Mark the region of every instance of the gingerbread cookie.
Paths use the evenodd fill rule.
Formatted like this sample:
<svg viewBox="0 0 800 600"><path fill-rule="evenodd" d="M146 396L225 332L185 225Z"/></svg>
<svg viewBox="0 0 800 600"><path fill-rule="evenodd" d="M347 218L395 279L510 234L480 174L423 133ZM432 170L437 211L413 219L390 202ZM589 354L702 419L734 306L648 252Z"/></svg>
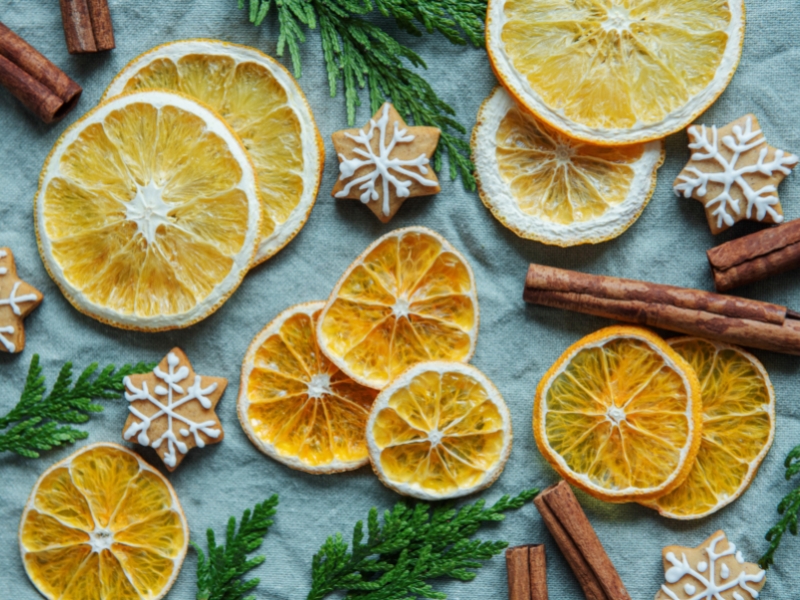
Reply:
<svg viewBox="0 0 800 600"><path fill-rule="evenodd" d="M123 438L128 441L135 436L138 443L155 449L171 472L176 468L190 449L222 441L224 433L215 409L227 385L227 378L198 376L193 370L190 362L182 350L174 348L151 373L125 376L125 397L129 402L129 415L123 430Z"/></svg>
<svg viewBox="0 0 800 600"><path fill-rule="evenodd" d="M441 130L433 127L409 127L390 103L385 103L371 119L368 128L339 131L333 134L333 142L340 161L339 168L340 176L332 191L334 198L360 200L384 223L389 222L407 198L430 195L440 192L438 180L430 165L430 160L438 144Z"/></svg>
<svg viewBox="0 0 800 600"><path fill-rule="evenodd" d="M757 598L766 581L766 573L755 564L746 562L734 544L728 541L724 532L720 530L715 533L696 548L688 548L680 546L668 546L662 551L666 582L656 596L655 600L715 600L721 598L728 600L749 600Z"/></svg>
<svg viewBox="0 0 800 600"><path fill-rule="evenodd" d="M694 151L690 161L678 176L673 185L676 195L698 200L705 206L708 222L713 234L720 233L739 221L746 219L770 223L779 223L783 221L783 214L777 193L777 186L798 162L798 157L770 146L764 137L755 116L748 114L718 130L716 126L694 125L688 128L690 141L689 148Z"/></svg>
<svg viewBox="0 0 800 600"><path fill-rule="evenodd" d="M0 249L0 351L11 353L18 353L24 349L25 341L25 335L23 321L43 300L43 295L36 289L20 279L17 275L13 253L10 248L4 247Z"/></svg>

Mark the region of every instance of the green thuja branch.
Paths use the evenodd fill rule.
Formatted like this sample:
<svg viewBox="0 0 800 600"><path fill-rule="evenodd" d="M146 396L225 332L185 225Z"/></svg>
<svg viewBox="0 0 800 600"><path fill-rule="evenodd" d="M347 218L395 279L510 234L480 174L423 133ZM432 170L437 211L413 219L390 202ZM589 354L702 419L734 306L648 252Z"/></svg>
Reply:
<svg viewBox="0 0 800 600"><path fill-rule="evenodd" d="M770 543L768 550L758 561L761 568L766 569L774 563L774 556L781 542L783 536L787 530L793 535L798 535L798 516L800 512L800 485L784 497L778 505L777 511L782 517L774 526L770 528L765 537ZM791 450L785 460L786 473L785 477L787 481L800 472L800 444Z"/></svg>
<svg viewBox="0 0 800 600"><path fill-rule="evenodd" d="M356 108L361 105L361 91L366 87L371 111L375 112L384 101L391 101L400 114L415 124L437 127L442 133L439 147L433 159L434 169L441 170L443 152L449 156L451 179L460 174L465 186L472 191L475 187L469 144L464 137L466 130L455 118L455 110L437 95L434 89L415 69L427 66L418 54L363 17L376 10L385 16L393 18L403 30L416 35L438 32L455 44L471 43L477 47L483 46L483 22L486 10L486 0L362 0L249 0L249 19L256 25L262 24L274 3L280 30L277 51L281 57L288 47L297 77L302 75L299 47L306 41L305 29L319 29L331 96L337 95L340 81L343 86L348 123L354 125ZM245 0L239 0L239 8L245 8Z"/></svg>
<svg viewBox="0 0 800 600"><path fill-rule="evenodd" d="M245 510L237 530L235 517L231 517L228 522L225 545L217 547L213 530L209 529L207 533L208 553L207 557L196 543L191 542L198 554L197 577L197 600L255 600L255 596L251 595L244 597L244 594L257 586L260 579L241 580L246 573L265 561L264 555L248 559L248 555L260 547L269 528L273 523L271 517L275 515L279 497L275 494L263 503L257 504L253 510Z"/></svg>
<svg viewBox="0 0 800 600"><path fill-rule="evenodd" d="M87 438L89 433L70 426L87 422L92 413L102 412L103 406L92 401L96 399L115 399L124 391L123 379L129 374L149 372L156 364L139 363L133 366L127 365L116 371L113 365L107 366L94 378L98 365L94 363L85 369L73 385L72 380L72 363L66 363L61 370L51 392L47 394L38 355L33 355L25 385L18 403L8 414L0 418L0 452L10 451L29 458L38 458L40 452Z"/></svg>
<svg viewBox="0 0 800 600"><path fill-rule="evenodd" d="M346 599L375 600L413 600L417 598L446 599L446 594L435 590L427 581L441 577L448 577L463 581L473 580L482 562L500 553L507 546L507 542L475 540L471 538L485 522L503 521L506 511L520 508L537 494L539 490L528 490L513 498L506 496L487 509L483 500L457 510L447 506L432 507L424 502L411 507L401 503L384 513L382 525L376 508L370 511L367 521L366 541L363 523L359 520L354 529L351 548L339 534L328 538L314 558L312 564L312 588L306 600L321 600L335 591L346 591Z"/></svg>

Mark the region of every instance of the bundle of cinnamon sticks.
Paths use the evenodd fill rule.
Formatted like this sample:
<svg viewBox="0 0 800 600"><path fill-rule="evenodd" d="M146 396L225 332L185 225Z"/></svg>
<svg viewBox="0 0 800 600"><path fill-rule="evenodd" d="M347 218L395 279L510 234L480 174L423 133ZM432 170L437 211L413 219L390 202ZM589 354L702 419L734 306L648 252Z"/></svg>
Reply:
<svg viewBox="0 0 800 600"><path fill-rule="evenodd" d="M788 354L800 355L800 314L778 305L697 290L612 277L587 274L540 265L531 264L527 273L524 297L526 302L584 313L703 337L733 344Z"/></svg>
<svg viewBox="0 0 800 600"><path fill-rule="evenodd" d="M115 48L115 41L110 11L107 0L60 0L62 18L66 41L69 53L74 54L92 53L110 50Z"/></svg>

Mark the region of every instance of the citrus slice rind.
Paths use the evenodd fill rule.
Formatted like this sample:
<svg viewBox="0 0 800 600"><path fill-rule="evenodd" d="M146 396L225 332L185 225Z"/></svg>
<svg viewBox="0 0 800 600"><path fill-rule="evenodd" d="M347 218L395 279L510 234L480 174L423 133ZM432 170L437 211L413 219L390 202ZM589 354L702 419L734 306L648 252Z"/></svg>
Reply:
<svg viewBox="0 0 800 600"><path fill-rule="evenodd" d="M480 198L498 220L521 237L564 247L588 243L598 243L617 237L633 224L643 211L655 189L658 168L664 160L663 142L659 140L624 148L611 149L569 139L530 115L502 88L498 86L482 104L472 136L472 150Z"/></svg>
<svg viewBox="0 0 800 600"><path fill-rule="evenodd" d="M75 309L110 325L126 329L155 331L186 327L214 313L240 284L256 252L261 211L253 167L239 139L216 114L191 98L176 93L148 91L115 97L89 112L62 135L45 162L34 206L37 239L45 267Z"/></svg>
<svg viewBox="0 0 800 600"><path fill-rule="evenodd" d="M616 0L606 3L554 1L533 5L525 0L490 0L487 13L487 48L493 70L510 93L539 118L571 137L600 144L617 145L660 139L687 126L712 104L728 85L739 62L744 39L745 9L743 0L694 1L681 3L648 1L633 5Z"/></svg>
<svg viewBox="0 0 800 600"><path fill-rule="evenodd" d="M474 275L465 257L439 234L427 228L417 226L395 230L376 240L350 265L333 290L319 319L317 338L321 349L332 362L359 384L381 390L397 376L415 364L436 360L468 362L474 353L479 324L478 300Z"/></svg>
<svg viewBox="0 0 800 600"><path fill-rule="evenodd" d="M597 331L573 344L548 371L538 385L534 402L533 430L538 449L563 478L597 498L609 502L648 501L672 491L687 478L699 449L702 429L700 385L691 367L658 336L640 327L614 326Z"/></svg>
<svg viewBox="0 0 800 600"><path fill-rule="evenodd" d="M315 203L324 167L324 145L306 97L291 73L273 58L252 47L212 39L189 39L160 45L131 60L114 79L104 93L103 100L139 89L162 89L182 92L207 104L224 118L242 140L254 163L264 216L254 265L263 262L278 252L296 236L305 224ZM253 84L237 92L238 107L227 97L236 79ZM280 158L281 165L272 165L277 150L289 154ZM226 86L223 90L214 89L215 84Z"/></svg>
<svg viewBox="0 0 800 600"><path fill-rule="evenodd" d="M403 373L379 394L374 403L366 426L370 460L379 479L389 488L403 495L426 500L439 500L464 496L488 487L500 476L511 451L513 434L510 414L500 392L482 372L467 363L434 361L415 365Z"/></svg>
<svg viewBox="0 0 800 600"><path fill-rule="evenodd" d="M359 468L369 462L364 431L370 408L377 392L353 381L343 373L320 352L316 340L316 322L325 302L311 302L293 306L280 314L255 337L247 351L243 362L238 409L240 423L252 443L263 453L292 468L315 474L347 471Z"/></svg>
<svg viewBox="0 0 800 600"><path fill-rule="evenodd" d="M720 342L690 337L680 337L668 339L668 344L686 360L697 373L703 396L703 428L701 445L693 468L684 482L673 491L645 505L655 509L664 517L681 520L700 519L715 513L740 497L752 482L774 439L775 425L775 393L767 372L756 357L740 348Z"/></svg>
<svg viewBox="0 0 800 600"><path fill-rule="evenodd" d="M89 598L123 600L158 600L166 596L178 576L188 548L189 530L180 503L169 481L132 451L114 443L96 443L83 448L46 470L35 484L21 517L19 532L19 546L27 576L42 595L51 600L66 598Z"/></svg>

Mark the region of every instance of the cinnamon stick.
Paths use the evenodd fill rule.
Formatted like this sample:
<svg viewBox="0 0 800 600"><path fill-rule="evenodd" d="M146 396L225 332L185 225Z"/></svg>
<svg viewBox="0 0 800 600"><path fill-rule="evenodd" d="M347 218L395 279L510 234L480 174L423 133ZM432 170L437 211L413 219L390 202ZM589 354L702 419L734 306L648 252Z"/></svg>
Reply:
<svg viewBox="0 0 800 600"><path fill-rule="evenodd" d="M110 50L115 48L115 42L112 22L107 0L60 0L64 32L69 53L73 54L92 53Z"/></svg>
<svg viewBox="0 0 800 600"><path fill-rule="evenodd" d="M531 265L527 274L524 298L527 302L619 320L776 352L800 355L800 321L793 318L795 314L781 306L701 291L610 277L585 274L539 265Z"/></svg>
<svg viewBox="0 0 800 600"><path fill-rule="evenodd" d="M707 251L707 256L711 266L717 291L726 291L745 285L800 267L800 220L794 220L773 228L763 230L726 243Z"/></svg>
<svg viewBox="0 0 800 600"><path fill-rule="evenodd" d="M538 544L510 548L506 550L506 558L508 578L509 600L548 600L548 595L546 579L546 563L544 545Z"/></svg>
<svg viewBox="0 0 800 600"><path fill-rule="evenodd" d="M23 39L0 22L0 83L4 86L30 110L45 122L50 123L60 120L76 105L83 89L74 81Z"/></svg>
<svg viewBox="0 0 800 600"><path fill-rule="evenodd" d="M534 502L542 517L545 524L561 550L579 582L588 600L631 600L629 595L617 571L607 554L569 485L563 480L557 484L547 488L535 498Z"/></svg>

